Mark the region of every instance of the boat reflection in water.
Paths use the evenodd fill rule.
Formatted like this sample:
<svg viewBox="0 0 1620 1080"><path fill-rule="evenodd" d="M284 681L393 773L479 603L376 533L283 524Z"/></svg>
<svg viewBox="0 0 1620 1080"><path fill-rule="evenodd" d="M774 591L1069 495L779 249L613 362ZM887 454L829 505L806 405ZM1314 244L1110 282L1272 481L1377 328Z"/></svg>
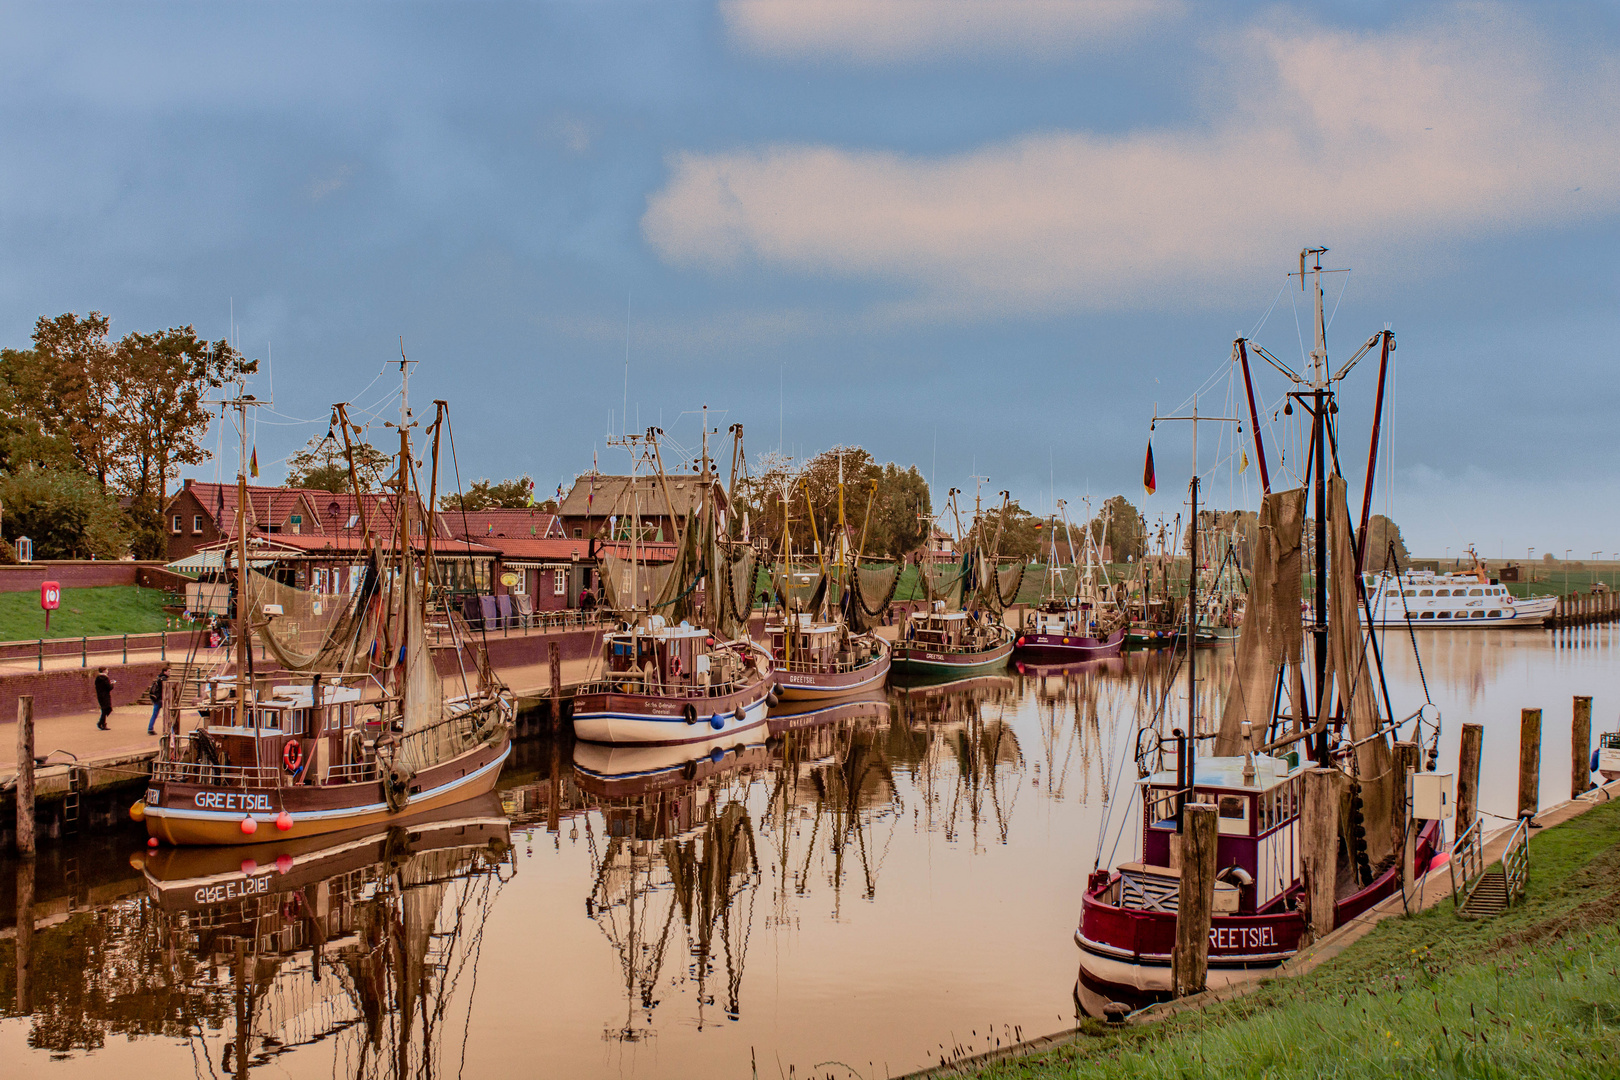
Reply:
<svg viewBox="0 0 1620 1080"><path fill-rule="evenodd" d="M974 851L981 850L980 824L994 824L997 842L1006 843L1025 757L1006 710L1016 706L1016 681L1010 675L991 675L942 683L889 688L897 724L905 731L923 801L926 828L941 831L948 842L958 840L964 818L968 822Z"/></svg>
<svg viewBox="0 0 1620 1080"><path fill-rule="evenodd" d="M336 1072L355 1077L410 1077L459 1071L467 1028L460 1018L445 1015L452 1000L461 1013L472 1010L472 982L457 991L456 981L475 964L484 920L512 866L507 821L493 795L386 828L245 848L169 848L131 858L142 863L149 894L139 914L145 921L141 952L163 960L150 968L170 990L168 1023L192 1042L198 1076L222 1072L241 1077L262 1066L282 1074L289 1064L278 1059L326 1044Z"/></svg>

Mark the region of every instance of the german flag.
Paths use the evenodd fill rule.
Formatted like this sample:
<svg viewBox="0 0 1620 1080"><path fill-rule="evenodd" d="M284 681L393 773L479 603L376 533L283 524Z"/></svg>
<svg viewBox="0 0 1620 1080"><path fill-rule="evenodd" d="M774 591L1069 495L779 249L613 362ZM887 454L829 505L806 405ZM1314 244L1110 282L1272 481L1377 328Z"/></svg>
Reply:
<svg viewBox="0 0 1620 1080"><path fill-rule="evenodd" d="M1156 492L1156 480L1152 448L1150 439L1147 449L1144 468L1143 485L1148 496Z"/></svg>

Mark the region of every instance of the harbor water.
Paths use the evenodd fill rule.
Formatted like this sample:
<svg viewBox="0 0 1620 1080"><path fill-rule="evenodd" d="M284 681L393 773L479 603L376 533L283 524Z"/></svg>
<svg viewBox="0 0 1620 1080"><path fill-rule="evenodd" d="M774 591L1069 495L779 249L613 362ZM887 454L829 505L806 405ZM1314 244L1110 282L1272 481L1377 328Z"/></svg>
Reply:
<svg viewBox="0 0 1620 1080"><path fill-rule="evenodd" d="M1165 730L1186 720L1186 671L1160 652L1063 668L1023 668L961 684L890 690L823 710L777 715L771 732L696 749L621 751L546 737L518 743L495 798L392 831L323 844L150 854L134 830L43 853L32 868L0 860L0 1072L10 1076L232 1076L886 1077L1072 1026L1076 925L1088 872L1134 856L1140 813L1134 789L1137 720L1161 711ZM1484 724L1481 811L1506 817L1515 813L1521 708L1542 707L1541 805L1569 797L1571 695L1592 695L1594 731L1615 730L1620 709L1620 639L1611 625L1560 631L1463 631L1422 635L1421 666L1403 632L1382 635L1392 701L1403 716L1431 698L1442 714L1438 768L1453 769L1462 723ZM1198 707L1206 722L1217 716L1232 662L1229 648L1199 652Z"/></svg>

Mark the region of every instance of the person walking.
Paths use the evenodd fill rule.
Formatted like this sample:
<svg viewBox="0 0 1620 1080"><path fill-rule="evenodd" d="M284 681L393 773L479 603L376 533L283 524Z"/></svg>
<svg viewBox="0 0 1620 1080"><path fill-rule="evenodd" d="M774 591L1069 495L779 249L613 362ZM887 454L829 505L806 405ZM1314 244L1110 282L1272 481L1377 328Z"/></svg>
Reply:
<svg viewBox="0 0 1620 1080"><path fill-rule="evenodd" d="M155 726L164 706L164 696L170 669L169 665L164 664L149 691L153 706L152 714L149 720L148 735L156 735Z"/></svg>
<svg viewBox="0 0 1620 1080"><path fill-rule="evenodd" d="M100 711L100 716L96 727L101 730L109 730L107 720L113 710L112 697L112 691L116 683L108 674L108 667L98 667L95 683L95 691Z"/></svg>

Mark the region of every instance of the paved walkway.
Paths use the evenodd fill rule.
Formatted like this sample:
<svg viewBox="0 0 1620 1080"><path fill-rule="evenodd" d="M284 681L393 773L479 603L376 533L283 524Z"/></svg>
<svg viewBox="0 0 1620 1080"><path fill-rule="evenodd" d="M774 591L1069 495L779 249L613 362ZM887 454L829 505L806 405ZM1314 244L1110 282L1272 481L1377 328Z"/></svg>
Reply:
<svg viewBox="0 0 1620 1080"><path fill-rule="evenodd" d="M62 716L35 718L35 756L42 756L53 750L66 750L83 762L157 749L157 736L146 736L146 728L151 712L151 705L132 705L116 708L108 721L109 731L99 731L96 726L99 710ZM14 723L0 728L0 780L8 779L15 772L17 757L16 730ZM67 763L68 759L59 754L51 758L51 764Z"/></svg>

